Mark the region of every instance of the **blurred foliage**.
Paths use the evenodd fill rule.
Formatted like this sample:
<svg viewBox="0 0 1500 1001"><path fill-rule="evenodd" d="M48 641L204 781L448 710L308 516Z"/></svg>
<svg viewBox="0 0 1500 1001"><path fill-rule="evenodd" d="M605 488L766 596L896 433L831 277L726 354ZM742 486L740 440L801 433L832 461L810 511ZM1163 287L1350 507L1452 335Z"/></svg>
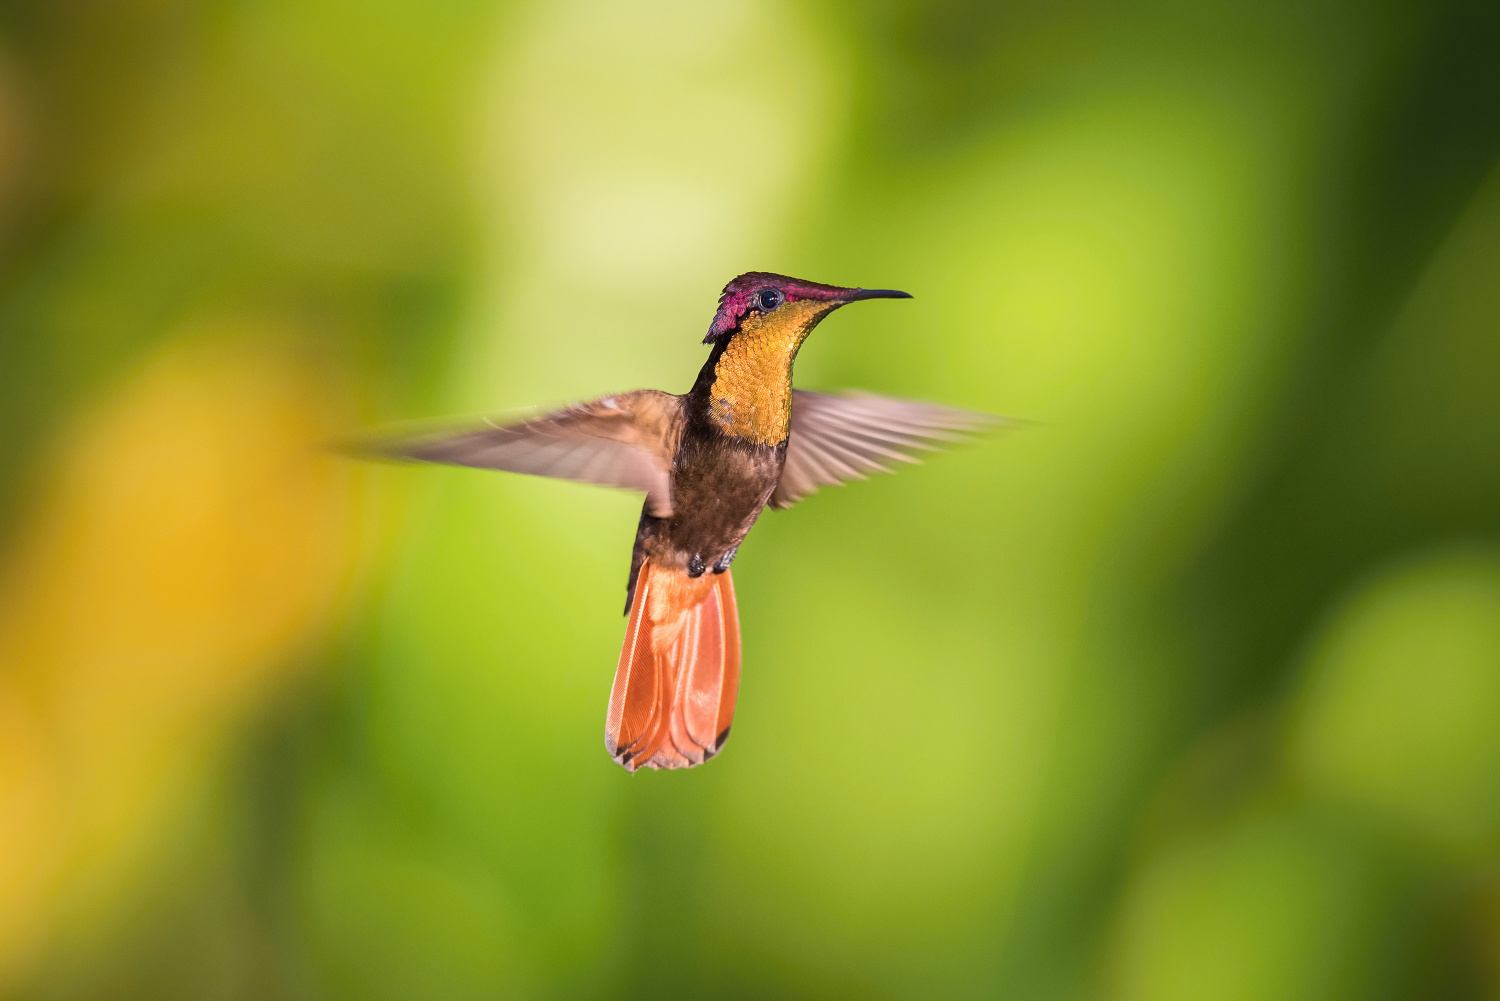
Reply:
<svg viewBox="0 0 1500 1001"><path fill-rule="evenodd" d="M0 3L0 993L20 999L559 997L1496 998L1500 990L1500 7L1471 0L1219 4L924 0L497 4L324 0L62 0ZM832 317L803 351L797 382L927 398L1034 419L1029 428L764 518L736 565L747 665L733 742L713 764L686 774L626 775L601 751L600 725L622 626L618 610L638 498L565 484L463 470L358 468L323 447L367 423L690 384L717 287L751 267L916 293L914 303L861 305Z"/></svg>

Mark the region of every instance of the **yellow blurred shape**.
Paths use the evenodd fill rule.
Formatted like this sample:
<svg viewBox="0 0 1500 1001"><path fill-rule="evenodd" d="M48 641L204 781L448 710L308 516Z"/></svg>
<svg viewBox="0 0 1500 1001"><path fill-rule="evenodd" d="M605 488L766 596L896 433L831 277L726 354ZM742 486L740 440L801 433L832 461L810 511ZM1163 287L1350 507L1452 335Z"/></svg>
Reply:
<svg viewBox="0 0 1500 1001"><path fill-rule="evenodd" d="M1486 553L1464 552L1430 558L1387 574L1355 595L1336 615L1313 650L1291 741L1291 766L1315 792L1376 807L1445 845L1459 849L1493 843L1500 830L1500 560Z"/></svg>
<svg viewBox="0 0 1500 1001"><path fill-rule="evenodd" d="M55 837L60 825L60 786L56 766L36 716L10 686L0 681L0 987L5 985L18 960L30 954L39 937L37 922L53 880L56 855Z"/></svg>
<svg viewBox="0 0 1500 1001"><path fill-rule="evenodd" d="M0 580L0 894L0 985L23 974L28 960L58 922L89 922L107 911L204 774L217 739L285 677L348 583L356 541L352 473L322 446L338 429L338 397L316 365L293 349L292 333L273 324L238 322L190 331L131 378L66 438L35 515L23 523Z"/></svg>

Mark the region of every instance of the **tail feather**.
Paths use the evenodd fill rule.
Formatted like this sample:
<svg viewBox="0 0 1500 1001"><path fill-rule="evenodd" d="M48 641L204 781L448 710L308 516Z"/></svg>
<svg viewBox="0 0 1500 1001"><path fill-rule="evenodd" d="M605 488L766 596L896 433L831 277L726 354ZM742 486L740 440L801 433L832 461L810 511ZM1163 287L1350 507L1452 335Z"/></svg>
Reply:
<svg viewBox="0 0 1500 1001"><path fill-rule="evenodd" d="M692 767L711 758L722 748L732 722L740 669L740 641L733 583L729 573L691 578L684 573L658 569L648 558L641 567L606 720L606 746L617 762L628 769Z"/></svg>

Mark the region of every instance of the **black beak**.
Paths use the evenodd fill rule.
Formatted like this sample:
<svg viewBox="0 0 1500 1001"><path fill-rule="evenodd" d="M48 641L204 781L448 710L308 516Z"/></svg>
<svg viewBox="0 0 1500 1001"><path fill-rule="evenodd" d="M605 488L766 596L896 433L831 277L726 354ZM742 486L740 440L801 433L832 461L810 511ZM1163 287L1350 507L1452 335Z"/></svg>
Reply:
<svg viewBox="0 0 1500 1001"><path fill-rule="evenodd" d="M913 298L910 294L902 291L886 289L854 289L851 293L843 297L844 302L850 302L869 299L883 298L902 299Z"/></svg>

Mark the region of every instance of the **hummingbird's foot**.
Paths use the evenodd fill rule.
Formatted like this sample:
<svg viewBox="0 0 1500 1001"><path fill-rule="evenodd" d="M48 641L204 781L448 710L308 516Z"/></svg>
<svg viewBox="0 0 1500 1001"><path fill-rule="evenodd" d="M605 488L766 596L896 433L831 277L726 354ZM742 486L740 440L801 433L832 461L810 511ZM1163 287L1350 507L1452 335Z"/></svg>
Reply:
<svg viewBox="0 0 1500 1001"><path fill-rule="evenodd" d="M694 554L688 561L687 571L689 578L697 578L702 576L708 568L700 554Z"/></svg>
<svg viewBox="0 0 1500 1001"><path fill-rule="evenodd" d="M723 555L714 565L713 570L715 574L721 574L728 570L737 553L738 546L735 546Z"/></svg>

